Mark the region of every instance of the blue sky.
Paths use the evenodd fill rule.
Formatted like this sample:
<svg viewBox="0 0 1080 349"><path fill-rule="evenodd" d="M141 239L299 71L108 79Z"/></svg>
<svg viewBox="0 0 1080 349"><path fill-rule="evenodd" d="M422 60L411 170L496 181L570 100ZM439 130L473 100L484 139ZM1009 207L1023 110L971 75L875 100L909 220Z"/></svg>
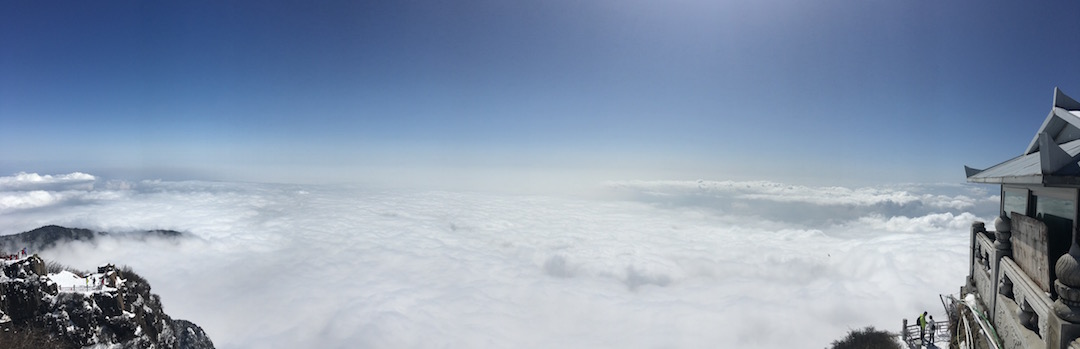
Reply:
<svg viewBox="0 0 1080 349"><path fill-rule="evenodd" d="M963 181L962 165L986 167L1021 153L1049 110L1054 86L1080 98L1080 5L1074 2L794 1L389 1L385 2L175 1L1 1L0 9L0 173L82 171L114 177L308 182L364 180L375 177L435 181L515 176L614 179L762 179L815 184Z"/></svg>

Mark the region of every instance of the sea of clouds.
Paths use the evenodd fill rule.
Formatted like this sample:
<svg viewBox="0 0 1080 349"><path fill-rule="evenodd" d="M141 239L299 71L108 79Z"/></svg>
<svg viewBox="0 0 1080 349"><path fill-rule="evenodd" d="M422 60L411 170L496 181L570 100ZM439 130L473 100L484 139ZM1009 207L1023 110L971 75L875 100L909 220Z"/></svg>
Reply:
<svg viewBox="0 0 1080 349"><path fill-rule="evenodd" d="M166 228L190 233L196 238L177 240L107 238L40 251L43 257L88 270L103 263L128 264L151 282L170 315L200 324L220 348L560 348L564 347L677 348L745 347L750 348L825 347L851 329L870 325L893 331L922 311L943 314L937 295L958 292L967 271L969 228L972 221L991 219L997 210L997 187L954 184L885 186L873 188L811 187L768 182L696 181L624 181L604 183L591 195L531 195L468 191L382 189L352 186L110 180L83 173L44 175L22 173L0 178L0 235L18 233L51 224L116 232Z"/></svg>

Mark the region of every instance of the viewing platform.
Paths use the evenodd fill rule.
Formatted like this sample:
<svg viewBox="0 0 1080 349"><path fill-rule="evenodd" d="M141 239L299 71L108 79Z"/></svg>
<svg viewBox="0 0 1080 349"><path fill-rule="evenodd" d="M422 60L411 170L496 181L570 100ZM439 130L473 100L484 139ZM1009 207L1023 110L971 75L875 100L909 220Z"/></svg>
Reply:
<svg viewBox="0 0 1080 349"><path fill-rule="evenodd" d="M945 347L948 347L947 343L950 341L949 325L948 320L934 322L936 328L931 336L931 331L927 329L924 336L920 339L920 326L917 324L909 324L907 319L904 319L904 323L900 335L904 344L913 349L920 348L937 348L939 344L946 344Z"/></svg>

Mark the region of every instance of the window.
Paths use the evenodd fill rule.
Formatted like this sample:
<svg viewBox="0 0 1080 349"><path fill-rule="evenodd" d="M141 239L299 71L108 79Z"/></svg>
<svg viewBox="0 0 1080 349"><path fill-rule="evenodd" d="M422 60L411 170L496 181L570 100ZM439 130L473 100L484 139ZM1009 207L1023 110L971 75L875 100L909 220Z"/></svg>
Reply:
<svg viewBox="0 0 1080 349"><path fill-rule="evenodd" d="M1067 231L1071 232L1072 223L1075 219L1076 211L1075 205L1073 200L1048 196L1044 195L1037 196L1036 211L1036 218L1043 221L1049 226L1056 224L1062 224L1063 227L1067 227Z"/></svg>
<svg viewBox="0 0 1080 349"><path fill-rule="evenodd" d="M1028 215L1028 190L1016 188L1003 188L1002 205L1002 213L1009 217L1011 212L1016 212L1023 215Z"/></svg>

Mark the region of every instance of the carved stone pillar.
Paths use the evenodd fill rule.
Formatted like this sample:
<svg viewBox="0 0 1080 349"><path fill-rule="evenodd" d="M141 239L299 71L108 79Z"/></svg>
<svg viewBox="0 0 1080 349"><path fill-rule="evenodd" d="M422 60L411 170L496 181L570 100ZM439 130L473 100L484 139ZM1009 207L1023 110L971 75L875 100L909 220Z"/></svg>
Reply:
<svg viewBox="0 0 1080 349"><path fill-rule="evenodd" d="M1011 256L1011 219L1005 215L1001 215L995 219L994 225L996 230L995 235L996 235L994 248L999 251L999 256Z"/></svg>
<svg viewBox="0 0 1080 349"><path fill-rule="evenodd" d="M997 217L994 222L995 233L994 240L994 251L986 251L993 253L988 259L993 259L986 261L986 267L990 272L992 279L992 294L1005 294L1001 288L1004 284L1006 278L1000 270L1001 260L1007 256L1011 256L1012 251L1011 236L1011 219L1007 216L1003 214ZM997 296L991 300L991 307L993 314L997 314ZM1008 293L1012 293L1010 280Z"/></svg>
<svg viewBox="0 0 1080 349"><path fill-rule="evenodd" d="M1062 321L1054 325L1059 336L1058 341L1063 344L1073 341L1080 336L1080 248L1077 244L1076 237L1077 232L1074 231L1070 244L1070 250L1055 262L1055 274L1057 278L1054 282L1054 287L1058 295L1052 306L1054 314Z"/></svg>
<svg viewBox="0 0 1080 349"><path fill-rule="evenodd" d="M1080 246L1077 245L1074 234L1069 252L1061 256L1057 261L1055 265L1055 273L1058 279L1053 283L1056 290L1059 298L1054 302L1053 308L1055 312L1061 319L1075 324L1080 322Z"/></svg>

